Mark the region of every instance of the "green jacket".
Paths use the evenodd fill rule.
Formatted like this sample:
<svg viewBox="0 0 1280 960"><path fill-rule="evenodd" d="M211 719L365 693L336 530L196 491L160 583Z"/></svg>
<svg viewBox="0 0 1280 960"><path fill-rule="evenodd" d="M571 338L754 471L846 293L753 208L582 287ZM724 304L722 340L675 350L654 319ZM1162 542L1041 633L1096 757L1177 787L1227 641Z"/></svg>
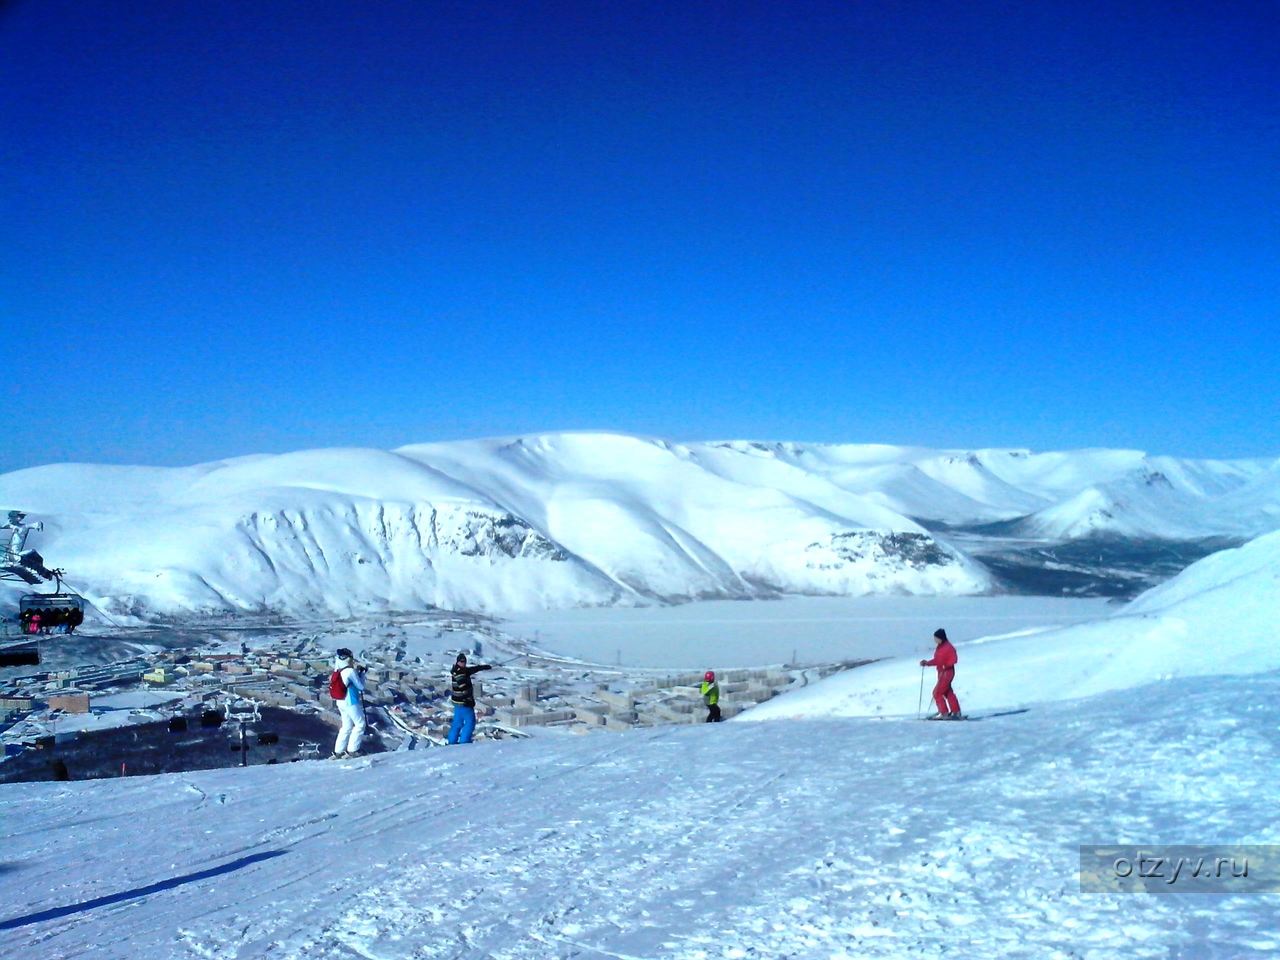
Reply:
<svg viewBox="0 0 1280 960"><path fill-rule="evenodd" d="M701 694L707 706L717 705L720 692L718 683L704 681L701 684Z"/></svg>

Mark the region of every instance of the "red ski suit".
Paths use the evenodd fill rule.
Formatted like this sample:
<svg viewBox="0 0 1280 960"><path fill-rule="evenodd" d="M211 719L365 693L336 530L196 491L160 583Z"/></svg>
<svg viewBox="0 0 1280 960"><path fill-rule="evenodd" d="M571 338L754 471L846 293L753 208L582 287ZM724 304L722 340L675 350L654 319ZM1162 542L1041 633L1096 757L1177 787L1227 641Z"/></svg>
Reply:
<svg viewBox="0 0 1280 960"><path fill-rule="evenodd" d="M923 662L926 666L931 665L937 668L937 680L933 693L933 698L940 714L954 713L959 715L960 709L958 699L952 689L952 682L954 678L957 653L953 645L946 639L937 645L934 658Z"/></svg>

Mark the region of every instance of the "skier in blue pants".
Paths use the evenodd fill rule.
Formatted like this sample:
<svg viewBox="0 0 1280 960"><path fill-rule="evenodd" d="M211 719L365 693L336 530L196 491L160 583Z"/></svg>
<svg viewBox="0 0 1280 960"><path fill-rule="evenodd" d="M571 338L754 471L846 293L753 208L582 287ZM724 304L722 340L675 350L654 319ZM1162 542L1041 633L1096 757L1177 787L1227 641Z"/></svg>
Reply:
<svg viewBox="0 0 1280 960"><path fill-rule="evenodd" d="M491 665L468 666L465 653L459 653L451 672L452 689L453 717L447 740L447 744L466 744L471 742L476 721L474 691L471 677L476 673L491 669Z"/></svg>

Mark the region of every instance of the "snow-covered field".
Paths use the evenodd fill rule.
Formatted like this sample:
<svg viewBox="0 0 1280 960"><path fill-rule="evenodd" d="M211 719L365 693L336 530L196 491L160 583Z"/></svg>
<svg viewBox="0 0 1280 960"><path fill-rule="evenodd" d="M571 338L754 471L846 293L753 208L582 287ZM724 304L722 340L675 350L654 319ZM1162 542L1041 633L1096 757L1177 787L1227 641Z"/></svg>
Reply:
<svg viewBox="0 0 1280 960"><path fill-rule="evenodd" d="M1275 956L1280 947L1275 897L1081 893L1077 845L1103 843L1277 843L1280 673L1255 676L1173 681L1147 693L1124 691L970 725L842 719L696 727L408 752L344 763L316 762L109 781L12 785L3 789L0 955L7 958L539 958L1062 958Z"/></svg>
<svg viewBox="0 0 1280 960"><path fill-rule="evenodd" d="M1064 625L1104 617L1116 609L1114 604L1097 598L1006 597L933 597L785 598L769 602L705 601L672 607L571 609L518 615L500 624L502 630L546 650L583 659L631 666L685 669L725 668L794 662L810 663L923 654L932 649L931 634L942 625L953 639L970 639L1019 629Z"/></svg>

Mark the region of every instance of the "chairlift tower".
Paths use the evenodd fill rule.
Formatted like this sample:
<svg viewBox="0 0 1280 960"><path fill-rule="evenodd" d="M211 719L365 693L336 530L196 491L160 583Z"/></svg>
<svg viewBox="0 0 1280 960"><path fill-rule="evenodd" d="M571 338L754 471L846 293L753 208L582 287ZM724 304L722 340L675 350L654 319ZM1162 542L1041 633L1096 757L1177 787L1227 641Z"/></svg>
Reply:
<svg viewBox="0 0 1280 960"><path fill-rule="evenodd" d="M7 521L0 529L0 534L3 538L0 556L0 579L37 585L54 577L55 573L44 566L43 559L36 551L25 549L30 532L42 532L44 528L43 522L26 523L26 512L11 509L7 514Z"/></svg>

